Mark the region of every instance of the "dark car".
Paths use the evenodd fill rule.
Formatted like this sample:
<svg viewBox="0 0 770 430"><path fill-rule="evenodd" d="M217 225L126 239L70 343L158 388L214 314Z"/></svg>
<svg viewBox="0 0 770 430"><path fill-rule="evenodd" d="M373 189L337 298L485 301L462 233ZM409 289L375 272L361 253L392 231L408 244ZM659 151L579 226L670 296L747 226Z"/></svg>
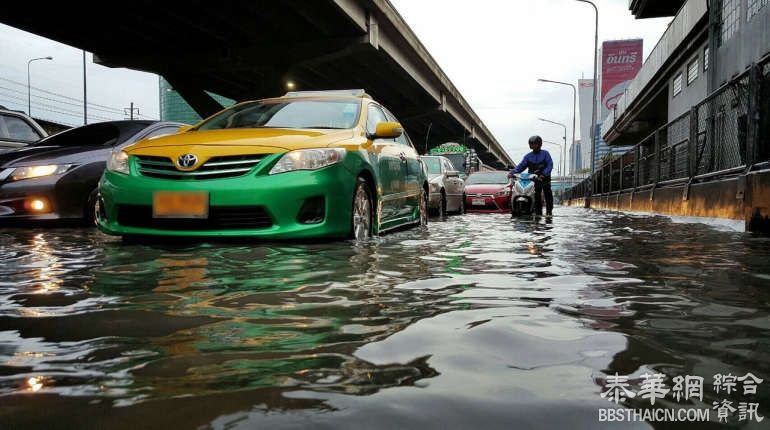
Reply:
<svg viewBox="0 0 770 430"><path fill-rule="evenodd" d="M67 130L11 152L0 154L0 225L16 221L61 220L83 220L90 223L93 219L93 210L98 182L106 166L106 162L113 150L147 138L174 133L185 124L143 120L139 121L118 121L97 123Z"/></svg>
<svg viewBox="0 0 770 430"><path fill-rule="evenodd" d="M465 206L467 212L502 213L510 211L510 203L512 183L507 171L493 171L491 172L481 172L473 173L465 180L465 193L466 199Z"/></svg>

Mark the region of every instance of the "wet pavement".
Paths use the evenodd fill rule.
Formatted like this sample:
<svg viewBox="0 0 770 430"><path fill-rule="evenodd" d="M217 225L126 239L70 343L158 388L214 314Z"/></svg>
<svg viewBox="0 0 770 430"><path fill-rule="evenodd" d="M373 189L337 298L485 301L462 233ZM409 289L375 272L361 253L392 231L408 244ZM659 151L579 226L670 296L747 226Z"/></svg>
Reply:
<svg viewBox="0 0 770 430"><path fill-rule="evenodd" d="M205 428L224 429L317 427L322 428L767 428L770 421L718 424L715 410L710 423L601 423L597 410L616 406L602 397L610 374L628 375L631 390L638 391L644 373L703 376L709 382L716 373L753 374L765 380L751 401L758 402L760 415L770 415L770 239L693 224L676 223L667 218L558 207L552 223L510 219L508 215L467 215L432 221L427 230L406 230L357 246L350 243L221 243L129 244L89 229L0 229L0 428L61 428ZM678 406L712 409L712 402L726 398L706 385L703 402L682 400ZM620 404L633 408L650 407L650 401L637 398ZM655 407L678 407L674 400L664 399Z"/></svg>

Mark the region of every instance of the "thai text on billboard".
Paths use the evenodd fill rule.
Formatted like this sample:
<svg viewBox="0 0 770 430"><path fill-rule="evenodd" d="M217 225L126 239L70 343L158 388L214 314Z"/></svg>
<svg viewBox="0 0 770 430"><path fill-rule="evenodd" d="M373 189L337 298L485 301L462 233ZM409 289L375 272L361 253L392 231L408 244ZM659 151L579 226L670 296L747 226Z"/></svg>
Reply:
<svg viewBox="0 0 770 430"><path fill-rule="evenodd" d="M643 39L625 40L605 41L602 45L601 97L601 112L598 122L602 122L610 111L612 111L630 83L634 79L641 68L643 57Z"/></svg>

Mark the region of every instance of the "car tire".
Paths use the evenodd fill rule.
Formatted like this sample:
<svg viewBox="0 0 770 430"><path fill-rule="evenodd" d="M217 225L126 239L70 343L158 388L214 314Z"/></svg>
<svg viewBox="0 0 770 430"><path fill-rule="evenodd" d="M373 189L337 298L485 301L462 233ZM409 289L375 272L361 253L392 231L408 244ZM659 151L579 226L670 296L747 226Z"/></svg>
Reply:
<svg viewBox="0 0 770 430"><path fill-rule="evenodd" d="M440 193L441 196L438 211L438 215L440 219L444 219L447 215L447 200L445 191L442 189Z"/></svg>
<svg viewBox="0 0 770 430"><path fill-rule="evenodd" d="M419 223L421 227L427 227L428 223L428 192L426 189L422 189L421 196L419 202Z"/></svg>
<svg viewBox="0 0 770 430"><path fill-rule="evenodd" d="M83 217L83 222L85 226L91 227L96 226L96 210L98 194L98 189L94 189L89 195L84 208Z"/></svg>
<svg viewBox="0 0 770 430"><path fill-rule="evenodd" d="M356 181L356 186L353 195L351 217L351 221L350 238L356 241L364 241L372 237L373 205L370 188L365 178L358 177Z"/></svg>

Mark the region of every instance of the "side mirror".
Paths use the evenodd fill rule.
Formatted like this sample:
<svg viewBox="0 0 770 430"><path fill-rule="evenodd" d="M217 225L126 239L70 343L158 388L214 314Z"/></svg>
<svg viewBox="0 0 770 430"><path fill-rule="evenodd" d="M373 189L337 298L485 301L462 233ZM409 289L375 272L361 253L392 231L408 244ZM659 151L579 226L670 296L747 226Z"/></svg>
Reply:
<svg viewBox="0 0 770 430"><path fill-rule="evenodd" d="M375 133L368 136L370 139L389 138L395 138L400 137L403 133L403 128L400 123L396 122L379 122L376 126Z"/></svg>
<svg viewBox="0 0 770 430"><path fill-rule="evenodd" d="M446 171L445 173L447 177L459 177L459 172L454 170L448 170L450 171Z"/></svg>
<svg viewBox="0 0 770 430"><path fill-rule="evenodd" d="M184 126L180 126L177 131L178 133L182 133L187 131L191 129L194 126L190 125L182 125Z"/></svg>

